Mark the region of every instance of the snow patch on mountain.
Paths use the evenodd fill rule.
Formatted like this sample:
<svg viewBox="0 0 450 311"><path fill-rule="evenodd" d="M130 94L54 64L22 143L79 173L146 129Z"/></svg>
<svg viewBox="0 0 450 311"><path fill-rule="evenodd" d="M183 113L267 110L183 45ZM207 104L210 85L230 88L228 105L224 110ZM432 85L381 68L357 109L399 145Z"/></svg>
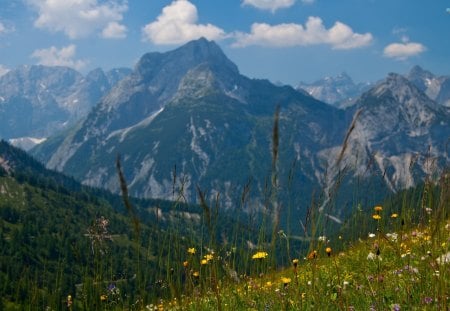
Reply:
<svg viewBox="0 0 450 311"><path fill-rule="evenodd" d="M133 131L139 128L143 128L148 126L164 109L164 107L162 107L148 117L136 124L132 126L122 129L116 130L112 132L107 136L106 140L108 140L116 136L120 136L119 139L120 142L123 142L128 134Z"/></svg>
<svg viewBox="0 0 450 311"><path fill-rule="evenodd" d="M202 149L200 145L200 138L202 137L201 130L195 127L195 125L192 116L190 120L189 130L192 135L192 137L190 145L191 150L197 155L202 162L203 166L200 172L200 176L203 176L206 172L206 170L210 161L210 159L207 153L203 150ZM204 135L207 132L203 132Z"/></svg>
<svg viewBox="0 0 450 311"><path fill-rule="evenodd" d="M133 179L129 185L130 188L134 186L137 183L146 180L151 170L155 163L155 162L154 158L149 155L147 155L140 165L140 168L135 171Z"/></svg>
<svg viewBox="0 0 450 311"><path fill-rule="evenodd" d="M13 138L8 140L9 143L14 146L22 149L26 151L30 150L31 149L37 145L43 143L47 138L24 137L19 137L21 138Z"/></svg>

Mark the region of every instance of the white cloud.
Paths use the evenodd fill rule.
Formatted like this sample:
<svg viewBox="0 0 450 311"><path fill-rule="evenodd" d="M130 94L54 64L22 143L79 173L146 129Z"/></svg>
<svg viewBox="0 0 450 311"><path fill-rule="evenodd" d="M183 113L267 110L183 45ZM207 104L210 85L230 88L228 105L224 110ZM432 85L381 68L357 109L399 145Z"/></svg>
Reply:
<svg viewBox="0 0 450 311"><path fill-rule="evenodd" d="M204 37L210 40L215 40L225 38L225 32L221 29L211 24L198 24L198 15L196 6L186 0L176 0L169 5L163 8L162 13L157 17L156 21L150 23L143 27L142 31L144 40L152 42L156 44L177 44L184 43L188 41Z"/></svg>
<svg viewBox="0 0 450 311"><path fill-rule="evenodd" d="M336 22L331 28L326 29L320 17L309 17L305 26L298 24L291 23L287 24L270 25L265 23L254 23L251 28L251 33L235 33L236 41L232 46L239 47L243 47L251 45L272 46L280 47L293 46L307 46L321 44L326 44L331 45L333 49L350 49L357 48L369 45L372 41L373 37L370 33L360 34L356 33L348 26L340 22Z"/></svg>
<svg viewBox="0 0 450 311"><path fill-rule="evenodd" d="M255 7L259 9L265 10L269 10L273 12L274 12L279 9L291 7L297 1L295 0L244 0L242 5L247 5ZM301 0L304 2L311 2L311 0Z"/></svg>
<svg viewBox="0 0 450 311"><path fill-rule="evenodd" d="M7 29L6 28L2 22L0 22L0 34L2 34L6 33Z"/></svg>
<svg viewBox="0 0 450 311"><path fill-rule="evenodd" d="M390 58L396 58L394 59L404 60L410 57L418 55L426 51L426 47L423 44L414 42L407 42L403 41L402 43L394 43L390 44L384 48L383 55Z"/></svg>
<svg viewBox="0 0 450 311"><path fill-rule="evenodd" d="M126 0L118 1L120 0L108 0L101 3L97 0L27 0L38 13L38 17L33 24L37 27L55 32L61 31L65 33L69 38L73 39L87 36L100 31L105 38L123 38L125 31L125 26L118 24L123 18L123 14L128 8ZM111 34L111 25L115 25L116 31L121 27L120 36L105 36L105 34Z"/></svg>
<svg viewBox="0 0 450 311"><path fill-rule="evenodd" d="M125 38L126 36L127 29L125 26L120 24L116 22L111 22L103 29L102 33L102 37L107 38Z"/></svg>
<svg viewBox="0 0 450 311"><path fill-rule="evenodd" d="M0 64L0 77L9 72L10 70L4 66Z"/></svg>
<svg viewBox="0 0 450 311"><path fill-rule="evenodd" d="M50 48L46 49L35 50L30 57L38 59L38 64L42 65L51 66L64 66L73 68L79 70L83 68L87 63L86 61L82 60L78 60L74 59L76 52L76 46L72 44L71 45L58 49L52 45Z"/></svg>
<svg viewBox="0 0 450 311"><path fill-rule="evenodd" d="M8 25L10 26L4 25L6 24L0 21L0 35L2 35L10 33L15 31L13 26Z"/></svg>

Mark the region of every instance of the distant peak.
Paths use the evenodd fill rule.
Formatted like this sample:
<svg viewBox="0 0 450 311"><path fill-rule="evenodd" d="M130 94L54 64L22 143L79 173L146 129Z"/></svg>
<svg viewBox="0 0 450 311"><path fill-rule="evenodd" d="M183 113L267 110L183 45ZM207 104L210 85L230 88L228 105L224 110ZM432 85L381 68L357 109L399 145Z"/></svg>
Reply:
<svg viewBox="0 0 450 311"><path fill-rule="evenodd" d="M424 69L418 65L413 66L410 71L407 76L408 76L409 79L420 77L432 77L433 75L432 73Z"/></svg>

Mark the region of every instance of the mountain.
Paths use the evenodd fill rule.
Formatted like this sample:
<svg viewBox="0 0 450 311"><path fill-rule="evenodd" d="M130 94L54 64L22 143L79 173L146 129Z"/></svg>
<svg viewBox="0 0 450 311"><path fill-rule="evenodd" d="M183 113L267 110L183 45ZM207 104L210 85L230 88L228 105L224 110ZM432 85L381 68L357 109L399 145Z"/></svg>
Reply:
<svg viewBox="0 0 450 311"><path fill-rule="evenodd" d="M356 99L365 91L369 89L372 85L371 83L361 83L355 84L353 80L345 73L342 73L335 77L326 77L311 83L307 83L301 82L297 87L298 90L304 90L310 95L319 100L333 105L340 108L344 108L353 104Z"/></svg>
<svg viewBox="0 0 450 311"><path fill-rule="evenodd" d="M355 119L354 127L349 136L345 153L342 162L335 168L334 177L344 167L350 168L356 176L362 176L377 175L383 178L385 185L394 192L404 188L408 188L429 177L438 176L448 164L449 158L447 143L450 136L450 115L446 109L429 98L411 82L399 74L390 73L387 78L365 93L356 101L355 105L345 110L349 116L359 116ZM331 167L341 148L334 148L321 151L320 157L325 158Z"/></svg>
<svg viewBox="0 0 450 311"><path fill-rule="evenodd" d="M32 152L50 167L66 173L88 185L104 187L116 192L120 189L114 174L114 159L118 153L122 156L124 169L132 195L143 197L169 198L176 187L190 203L197 201L197 185L213 198L218 192L227 207L235 204L249 179L254 181L251 188L257 195L260 205L266 188L266 180L270 175L272 130L275 108L280 105L280 160L290 164L280 166L280 180L287 183L291 162L303 160L298 167L301 177L295 180L295 186L306 190L317 184L316 175L319 165L312 156L325 146L335 145L341 138L342 122L333 122L344 117L343 112L299 92L288 86L278 87L265 80L253 80L241 75L236 67L214 42L199 39L167 53L148 53L143 56L132 73L111 90L80 125L65 136L57 138L40 146ZM291 190L282 188L280 196ZM172 180L176 169L177 181Z"/></svg>
<svg viewBox="0 0 450 311"><path fill-rule="evenodd" d="M283 221L290 221L298 229L298 220L306 215L308 206L317 198L324 209L328 203L338 206L329 217L344 217L352 207L354 201L363 200L365 205L375 204L381 200L381 196L410 186L448 164L448 155L445 145L450 134L448 110L431 100L412 83L398 75L392 74L359 97L352 106L342 110L326 104L288 86L276 86L265 80L250 79L240 74L236 66L228 59L214 42L199 39L170 52L145 54L130 75L115 86L83 121L61 135L52 138L33 149L33 153L49 167L66 173L87 185L106 188L114 192L119 191L114 165L115 157L120 153L131 194L138 197L171 198L177 193L188 202L197 202L199 188L208 200L217 200L226 208L241 206L250 209L274 210L274 200L278 199L284 207ZM274 131L274 114L279 106L278 130ZM433 159L436 170L431 169L429 159ZM337 189L343 194L333 201ZM355 115L354 128L347 133ZM273 165L272 156L277 153L277 162ZM291 218L286 210L288 206L292 207Z"/></svg>
<svg viewBox="0 0 450 311"><path fill-rule="evenodd" d="M409 80L429 97L437 102L443 106L450 107L450 76L437 76L430 72L421 68L420 66L414 66L406 76L407 79Z"/></svg>
<svg viewBox="0 0 450 311"><path fill-rule="evenodd" d="M13 139L10 141L26 148L31 147L34 142L42 140L55 132L71 125L87 114L90 110L111 87L130 72L126 69L114 69L106 73L99 69L92 71L85 77L73 69L64 67L40 66L22 66L0 77L0 137L4 139Z"/></svg>

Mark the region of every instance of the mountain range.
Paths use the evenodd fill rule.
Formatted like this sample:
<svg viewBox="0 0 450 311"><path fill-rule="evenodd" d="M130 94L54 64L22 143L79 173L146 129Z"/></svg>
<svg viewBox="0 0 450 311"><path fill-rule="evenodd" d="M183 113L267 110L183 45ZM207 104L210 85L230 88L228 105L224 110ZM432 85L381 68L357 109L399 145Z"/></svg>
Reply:
<svg viewBox="0 0 450 311"><path fill-rule="evenodd" d="M275 194L285 204L291 204L299 215L304 214L313 194L323 192L324 204L329 202L337 183L344 189L358 178L361 196L369 189L374 194L370 200L378 201L377 194L409 187L432 173L438 174L448 163L448 152L445 147L450 134L450 116L448 110L431 99L411 81L399 74L391 74L356 99L352 105L344 109L333 107L289 86L276 86L265 80L250 79L240 74L237 68L214 42L198 39L170 52L145 54L131 73L110 90L93 109L82 122L33 149L32 153L49 167L73 176L87 185L106 188L114 192L120 191L114 166L116 155L122 156L125 175L132 195L140 197L171 198L177 192L188 202L196 202L199 189L206 192L208 199L218 198L226 206L231 207L239 203L248 184L251 200L245 204L250 207L268 207L267 199ZM278 130L279 144L274 148L274 114L278 106L280 110ZM336 217L350 208L347 198L344 205L334 212ZM277 150L277 164L272 166L273 149ZM270 180L275 173L279 183L271 185ZM348 178L340 180L344 173Z"/></svg>
<svg viewBox="0 0 450 311"><path fill-rule="evenodd" d="M335 106L339 108L346 108L354 104L359 97L365 92L377 84L372 82L359 83L355 83L345 72L333 77L328 76L311 83L300 82L296 87L298 91L303 91L317 99ZM450 76L437 76L430 72L421 68L420 66L415 66L404 76L431 99L444 106L450 107Z"/></svg>
<svg viewBox="0 0 450 311"><path fill-rule="evenodd" d="M130 69L121 68L111 70L105 73L102 69L95 69L84 76L71 68L63 67L38 66L21 66L0 77L0 138L9 140L14 144L28 149L56 132L69 127L88 114L91 109L117 82L130 73Z"/></svg>
<svg viewBox="0 0 450 311"><path fill-rule="evenodd" d="M300 82L296 87L299 91L303 90L310 95L319 100L330 104L340 108L345 108L353 104L358 97L365 91L374 85L370 82L364 83L355 83L349 75L344 72L334 77L326 77L311 83Z"/></svg>

